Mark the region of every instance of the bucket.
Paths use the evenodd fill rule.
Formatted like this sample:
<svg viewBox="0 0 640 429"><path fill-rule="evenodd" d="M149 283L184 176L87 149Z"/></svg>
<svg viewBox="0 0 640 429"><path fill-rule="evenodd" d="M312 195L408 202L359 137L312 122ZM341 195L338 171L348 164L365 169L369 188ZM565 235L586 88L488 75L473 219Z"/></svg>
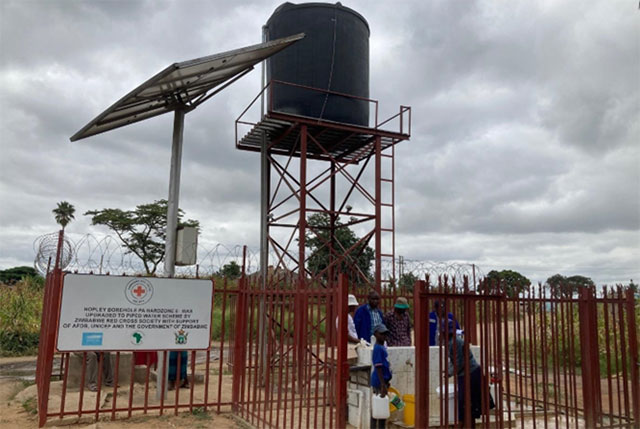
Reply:
<svg viewBox="0 0 640 429"><path fill-rule="evenodd" d="M415 426L415 396L412 394L406 394L401 397L405 404L403 420L404 424L408 426Z"/></svg>
<svg viewBox="0 0 640 429"><path fill-rule="evenodd" d="M448 384L448 397L446 400L448 400L448 423L453 425L456 421L455 408L455 384ZM445 396L445 392L444 385L436 388L437 394L441 401L445 400L444 396Z"/></svg>
<svg viewBox="0 0 640 429"><path fill-rule="evenodd" d="M400 392L396 389L392 387L389 387L388 390L389 402L389 406L390 412L394 412L403 408L405 405L401 398Z"/></svg>

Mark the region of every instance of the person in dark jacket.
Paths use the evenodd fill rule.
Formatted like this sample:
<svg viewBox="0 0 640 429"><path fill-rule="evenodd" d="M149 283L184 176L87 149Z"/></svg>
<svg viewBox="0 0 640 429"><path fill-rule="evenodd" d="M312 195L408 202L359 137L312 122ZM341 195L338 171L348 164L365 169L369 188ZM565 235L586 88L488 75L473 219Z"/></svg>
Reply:
<svg viewBox="0 0 640 429"><path fill-rule="evenodd" d="M482 413L482 389L483 381L482 370L470 349L467 365L465 362L464 341L460 336L456 335L456 326L453 320L450 320L442 326L441 335L447 339L448 355L449 359L447 371L449 377L457 376L457 385L458 421L465 424L465 410L467 405L465 402L465 391L466 377L469 376L470 394L470 404L471 428L475 427L475 419L481 417ZM492 396L488 393L489 399L489 410L495 407Z"/></svg>
<svg viewBox="0 0 640 429"><path fill-rule="evenodd" d="M358 308L355 313L354 318L354 322L359 340L362 339L370 343L373 331L376 326L383 323L384 316L379 307L380 300L380 296L374 289L368 294L368 303Z"/></svg>

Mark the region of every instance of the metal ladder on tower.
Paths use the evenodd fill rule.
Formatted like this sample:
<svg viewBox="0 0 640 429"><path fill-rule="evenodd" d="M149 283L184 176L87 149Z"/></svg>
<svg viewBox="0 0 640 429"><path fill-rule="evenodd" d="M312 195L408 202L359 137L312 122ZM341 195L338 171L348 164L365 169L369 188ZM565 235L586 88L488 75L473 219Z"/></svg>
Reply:
<svg viewBox="0 0 640 429"><path fill-rule="evenodd" d="M384 244L381 245L381 250L380 254L382 267L391 265L386 279L383 276L382 284L387 287L392 286L392 279L395 280L395 285L397 285L395 261L395 145L391 145L389 149L381 153L381 163L389 163L390 177L380 177L380 182L389 184L389 200L385 203L384 193L381 191L381 207L386 210L381 210L382 214L380 233L381 235L381 244L388 241L382 239L386 236L390 235L390 249L386 249ZM385 225L385 218L389 223ZM387 261L386 265L383 261Z"/></svg>

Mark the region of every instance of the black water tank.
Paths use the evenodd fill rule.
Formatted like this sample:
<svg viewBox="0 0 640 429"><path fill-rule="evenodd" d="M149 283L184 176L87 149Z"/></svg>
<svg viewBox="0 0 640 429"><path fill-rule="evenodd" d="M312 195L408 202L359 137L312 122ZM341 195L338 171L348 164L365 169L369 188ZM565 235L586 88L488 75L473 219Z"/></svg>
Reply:
<svg viewBox="0 0 640 429"><path fill-rule="evenodd" d="M360 14L339 4L319 3L292 4L287 2L278 7L267 22L267 40L273 40L302 32L306 34L305 38L271 57L267 63L267 81L276 80L367 98L369 97L369 25ZM276 84L270 86L273 110L292 114L350 124L369 126L369 102L305 89Z"/></svg>

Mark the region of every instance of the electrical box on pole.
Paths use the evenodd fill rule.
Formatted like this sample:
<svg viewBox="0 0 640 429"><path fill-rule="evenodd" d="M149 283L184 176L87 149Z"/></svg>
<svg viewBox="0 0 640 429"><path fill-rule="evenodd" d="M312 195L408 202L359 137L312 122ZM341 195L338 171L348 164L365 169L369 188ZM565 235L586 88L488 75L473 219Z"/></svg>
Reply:
<svg viewBox="0 0 640 429"><path fill-rule="evenodd" d="M184 266L195 265L197 260L197 250L198 232L196 227L180 227L177 231L176 247L175 252L175 265L180 266Z"/></svg>

